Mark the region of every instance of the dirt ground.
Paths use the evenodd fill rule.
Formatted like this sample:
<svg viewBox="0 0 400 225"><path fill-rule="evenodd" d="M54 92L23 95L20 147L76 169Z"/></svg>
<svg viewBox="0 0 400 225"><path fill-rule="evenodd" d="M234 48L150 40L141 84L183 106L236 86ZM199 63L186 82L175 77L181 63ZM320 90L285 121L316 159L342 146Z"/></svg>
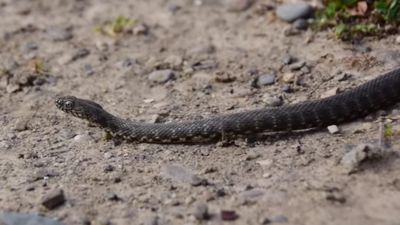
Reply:
<svg viewBox="0 0 400 225"><path fill-rule="evenodd" d="M55 108L54 100L59 96L72 95L96 101L109 111L122 117L147 122L181 121L258 108L280 103L287 104L317 98L336 91L354 87L400 65L400 48L395 35L378 40L370 38L352 43L341 43L328 32L298 31L274 16L274 8L281 2L256 0L248 9L230 10L233 6L221 1L157 0L121 0L117 1L85 0L0 0L0 64L2 72L0 76L0 209L9 211L37 213L71 224L338 224L400 224L400 174L399 141L393 138L391 147L380 158L366 160L350 173L340 162L350 147L362 143L376 142L381 135L379 119L374 115L339 127L340 133L330 134L327 129L291 135L277 135L254 141L238 140L226 147L218 143L199 145L169 145L120 143L105 140L102 131L64 113ZM96 32L94 28L119 16L136 19L132 29L112 37ZM57 190L63 190L66 201L56 208L43 207L43 198ZM398 129L399 105L387 110L384 123ZM153 71L171 69L175 77L149 76ZM271 85L257 85L264 75L277 77ZM290 57L298 61L286 66Z"/></svg>

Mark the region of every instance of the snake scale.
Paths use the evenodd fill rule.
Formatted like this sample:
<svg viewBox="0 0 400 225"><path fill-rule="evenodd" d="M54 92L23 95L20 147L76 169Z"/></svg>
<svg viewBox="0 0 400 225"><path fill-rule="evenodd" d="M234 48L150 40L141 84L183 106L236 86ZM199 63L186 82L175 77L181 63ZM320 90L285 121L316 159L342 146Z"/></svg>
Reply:
<svg viewBox="0 0 400 225"><path fill-rule="evenodd" d="M394 104L400 100L400 68L397 68L359 86L355 88L330 97L272 108L268 108L223 115L205 119L176 123L153 124L136 122L120 118L109 113L98 104L92 101L69 96L61 97L56 100L56 106L63 111L77 117L88 121L105 129L115 135L134 142L175 143L183 143L200 142L230 138L234 136L271 131L288 131L315 128L341 123L363 117L370 113Z"/></svg>

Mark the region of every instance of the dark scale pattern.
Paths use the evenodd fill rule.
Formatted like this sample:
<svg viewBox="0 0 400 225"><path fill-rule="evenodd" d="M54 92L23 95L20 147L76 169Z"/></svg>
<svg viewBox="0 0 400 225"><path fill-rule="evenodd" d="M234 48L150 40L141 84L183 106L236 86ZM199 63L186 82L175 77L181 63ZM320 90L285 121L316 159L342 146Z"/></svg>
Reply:
<svg viewBox="0 0 400 225"><path fill-rule="evenodd" d="M394 104L400 100L400 67L351 90L328 98L268 109L262 109L238 113L223 115L207 119L178 123L156 124L147 124L134 122L116 117L107 112L98 104L88 100L79 99L71 96L62 97L55 101L58 108L77 117L87 120L107 130L116 135L132 141L143 142L171 143L200 142L229 138L233 136L268 131L287 131L322 127L352 120L363 117L372 112Z"/></svg>

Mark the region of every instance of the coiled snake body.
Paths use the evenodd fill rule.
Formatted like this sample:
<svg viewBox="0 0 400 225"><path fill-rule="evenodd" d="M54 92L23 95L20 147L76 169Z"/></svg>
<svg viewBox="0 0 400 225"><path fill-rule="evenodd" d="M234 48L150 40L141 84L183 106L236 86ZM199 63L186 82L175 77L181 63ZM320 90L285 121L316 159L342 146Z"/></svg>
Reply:
<svg viewBox="0 0 400 225"><path fill-rule="evenodd" d="M178 123L150 124L135 122L117 117L107 112L98 104L92 101L81 99L71 96L61 97L56 100L56 106L65 112L86 120L103 128L115 135L136 142L177 143L200 142L228 138L238 135L244 135L269 131L288 131L322 127L352 120L363 117L372 112L394 104L400 100L400 67L351 90L327 98L299 103L275 108L263 109L223 115L212 118Z"/></svg>

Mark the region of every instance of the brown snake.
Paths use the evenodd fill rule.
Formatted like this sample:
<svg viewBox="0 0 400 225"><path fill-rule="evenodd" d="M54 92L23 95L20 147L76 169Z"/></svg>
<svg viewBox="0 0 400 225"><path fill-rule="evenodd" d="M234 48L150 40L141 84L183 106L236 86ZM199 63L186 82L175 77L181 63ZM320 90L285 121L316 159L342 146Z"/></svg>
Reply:
<svg viewBox="0 0 400 225"><path fill-rule="evenodd" d="M105 129L115 135L131 141L140 142L171 143L179 143L202 142L227 138L234 136L269 131L288 131L322 127L353 120L367 115L372 112L392 105L400 100L400 68L397 68L355 88L331 97L273 108L260 109L244 112L222 115L211 118L178 123L150 124L135 122L117 117L107 112L98 104L92 101L81 99L71 96L61 97L56 100L56 106L63 111L77 117L88 121Z"/></svg>

